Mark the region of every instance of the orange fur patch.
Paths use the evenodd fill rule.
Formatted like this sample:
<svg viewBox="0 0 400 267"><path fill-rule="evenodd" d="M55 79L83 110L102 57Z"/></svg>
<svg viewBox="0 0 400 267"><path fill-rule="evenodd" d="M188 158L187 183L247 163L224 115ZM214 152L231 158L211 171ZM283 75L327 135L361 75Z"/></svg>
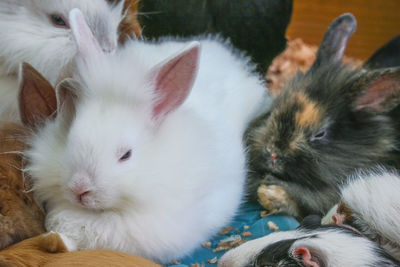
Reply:
<svg viewBox="0 0 400 267"><path fill-rule="evenodd" d="M310 100L305 94L300 92L301 93L297 93L295 97L298 103L301 105L302 109L298 112L297 112L295 120L297 125L303 128L310 126L318 125L319 124L322 117L322 108L318 107L316 103Z"/></svg>
<svg viewBox="0 0 400 267"><path fill-rule="evenodd" d="M294 151L300 148L299 145L300 144L303 142L304 142L304 135L302 134L297 134L295 138L289 143L289 147L290 151Z"/></svg>
<svg viewBox="0 0 400 267"><path fill-rule="evenodd" d="M345 203L341 201L338 206L337 210L337 214L338 213L344 216L344 223L352 223L354 219L352 215L352 211Z"/></svg>
<svg viewBox="0 0 400 267"><path fill-rule="evenodd" d="M24 182L23 174L21 170L23 167L23 158L21 153L25 148L24 138L28 135L26 129L14 123L1 123L0 126L0 249L30 237L35 236L44 232L44 214L34 200L32 193L25 191L30 188ZM24 180L28 180L27 176Z"/></svg>
<svg viewBox="0 0 400 267"><path fill-rule="evenodd" d="M45 234L26 240L1 251L0 252L0 266L7 266L20 267L29 266L48 267L52 266L63 267L73 267L78 266L87 267L92 266L101 267L106 266L123 267L127 266L134 267L162 267L153 262L140 257L116 251L106 250L86 250L74 252L66 252L66 247L59 235L55 233L49 234Z"/></svg>
<svg viewBox="0 0 400 267"><path fill-rule="evenodd" d="M118 29L119 35L119 43L121 44L125 43L128 39L135 37L140 38L141 36L141 28L137 18L139 0L125 0L123 11L124 12L126 12L124 18L121 22ZM111 3L118 3L122 0L107 0Z"/></svg>

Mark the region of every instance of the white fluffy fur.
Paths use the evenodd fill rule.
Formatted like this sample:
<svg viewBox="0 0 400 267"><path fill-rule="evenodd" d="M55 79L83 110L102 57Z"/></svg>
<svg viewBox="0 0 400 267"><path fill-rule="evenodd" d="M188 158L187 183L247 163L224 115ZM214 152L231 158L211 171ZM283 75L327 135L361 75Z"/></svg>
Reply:
<svg viewBox="0 0 400 267"><path fill-rule="evenodd" d="M154 85L149 79L149 71L156 65L185 47L187 42L171 41L155 44L133 41L115 54L101 59L88 62L80 67L80 80L83 87L83 96L79 99L76 117L69 130L65 131L60 117L46 126L33 141L32 148L26 153L31 163L28 169L34 180L36 195L41 203L46 203L47 212L46 229L60 232L77 242L79 249L113 249L136 254L165 263L185 255L205 241L220 228L230 221L241 201L246 173L244 147L242 143L242 135L249 121L263 108L268 108L270 99L260 78L250 72L247 59L236 55L218 40L204 39L201 43L201 52L198 74L191 92L183 105L167 116L159 128L154 128L150 113ZM89 207L84 208L78 204L69 189L71 185L80 183L90 188ZM118 159L130 147L133 153L130 160L119 164Z"/></svg>
<svg viewBox="0 0 400 267"><path fill-rule="evenodd" d="M114 50L117 44L117 28L123 16L122 11L123 1L117 6L110 6L106 0L0 0L0 7L0 119L18 121L18 114L17 95L18 91L17 74L19 63L28 62L38 70L53 84L60 78L70 75L72 67L70 63L77 52L77 48L71 30L57 27L52 24L49 15L54 14L61 14L68 21L69 10L79 7L85 16L95 36L106 51Z"/></svg>
<svg viewBox="0 0 400 267"><path fill-rule="evenodd" d="M379 256L376 250L377 245L367 239L360 236L347 234L335 228L327 230L318 230L310 232L301 230L273 233L265 237L250 241L234 249L227 252L219 261L218 267L240 267L251 266L258 255L265 248L279 241L291 239L299 239L293 243L288 252L288 255L292 255L296 248L305 247L309 249L314 257L315 255L324 262L327 267L347 266L358 267L389 266L387 261Z"/></svg>
<svg viewBox="0 0 400 267"><path fill-rule="evenodd" d="M342 200L352 211L352 215L359 230L373 240L377 242L390 254L400 261L400 230L399 226L400 218L400 178L397 173L383 170L379 170L375 172L365 173L360 173L347 185L342 190Z"/></svg>

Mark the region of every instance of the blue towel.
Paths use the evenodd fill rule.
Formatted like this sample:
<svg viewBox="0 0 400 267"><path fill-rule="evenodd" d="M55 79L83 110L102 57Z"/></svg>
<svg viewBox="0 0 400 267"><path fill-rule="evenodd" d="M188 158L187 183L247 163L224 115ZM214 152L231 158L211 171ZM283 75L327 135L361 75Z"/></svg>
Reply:
<svg viewBox="0 0 400 267"><path fill-rule="evenodd" d="M238 236L243 240L247 241L267 235L275 231L268 226L268 222L273 222L279 229L279 231L283 231L295 229L298 225L298 223L293 217L281 215L273 215L262 218L261 215L263 208L258 205L244 204L240 209L238 214L229 225L229 226L224 233L220 233L216 235L210 240L211 244L211 248L204 247L200 247L190 255L182 259L176 260L181 264L167 265L173 267L188 267L192 264L197 263L205 267L213 267L217 266L217 263L208 263L207 260L212 262L215 257L219 259L226 251L213 252L221 241L228 239L237 240ZM243 235L241 234L245 232L250 232L251 236Z"/></svg>

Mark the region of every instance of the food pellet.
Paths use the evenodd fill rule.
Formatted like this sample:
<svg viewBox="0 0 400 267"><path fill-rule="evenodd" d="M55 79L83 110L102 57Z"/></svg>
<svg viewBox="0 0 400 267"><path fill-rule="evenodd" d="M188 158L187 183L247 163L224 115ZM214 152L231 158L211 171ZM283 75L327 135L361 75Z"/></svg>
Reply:
<svg viewBox="0 0 400 267"><path fill-rule="evenodd" d="M248 231L247 232L243 232L242 235L242 237L247 237L252 236L252 233Z"/></svg>
<svg viewBox="0 0 400 267"><path fill-rule="evenodd" d="M234 228L230 226L228 227L224 227L223 230L218 234L222 235L225 235L232 231Z"/></svg>
<svg viewBox="0 0 400 267"><path fill-rule="evenodd" d="M209 263L214 264L218 261L217 257L212 258L214 259L210 259L205 262Z"/></svg>
<svg viewBox="0 0 400 267"><path fill-rule="evenodd" d="M274 231L278 231L279 229L279 228L274 222L270 221L267 223L269 229Z"/></svg>
<svg viewBox="0 0 400 267"><path fill-rule="evenodd" d="M206 248L211 248L212 244L211 242L205 242L205 243L201 245Z"/></svg>

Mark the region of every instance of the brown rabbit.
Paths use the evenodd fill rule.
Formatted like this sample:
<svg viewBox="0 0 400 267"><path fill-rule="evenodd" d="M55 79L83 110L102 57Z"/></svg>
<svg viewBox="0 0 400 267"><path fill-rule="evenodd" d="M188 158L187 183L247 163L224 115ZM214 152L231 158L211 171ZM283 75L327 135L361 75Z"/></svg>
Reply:
<svg viewBox="0 0 400 267"><path fill-rule="evenodd" d="M0 123L0 249L4 248L10 245L30 237L35 236L44 232L44 213L34 201L32 193L28 192L29 186L25 185L26 176L24 180L22 170L23 166L22 153L25 147L23 140L27 133L23 127L13 123L6 123Z"/></svg>
<svg viewBox="0 0 400 267"><path fill-rule="evenodd" d="M140 257L120 252L107 250L89 250L73 252L67 252L67 248L59 234L55 233L49 233L25 240L6 249L0 251L0 267L24 267L28 266L43 267L69 267L76 266L85 267L94 266L99 267L104 266L123 267L127 266L132 267L159 267L160 265Z"/></svg>

